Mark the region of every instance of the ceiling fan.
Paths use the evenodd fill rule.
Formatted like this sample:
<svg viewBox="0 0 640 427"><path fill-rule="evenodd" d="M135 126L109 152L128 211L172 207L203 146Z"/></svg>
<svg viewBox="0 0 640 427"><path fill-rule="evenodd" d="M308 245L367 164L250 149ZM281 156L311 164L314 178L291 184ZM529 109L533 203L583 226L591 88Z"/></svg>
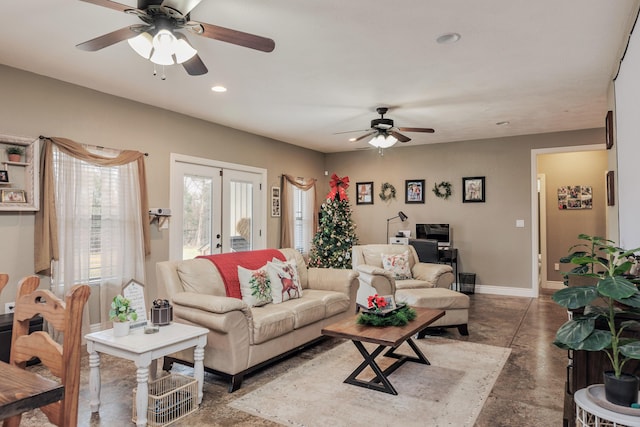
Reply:
<svg viewBox="0 0 640 427"><path fill-rule="evenodd" d="M399 132L413 132L434 133L434 129L430 128L400 127L395 127L393 119L383 117L388 112L388 107L377 107L376 110L380 117L376 119L371 120L370 130L367 130L365 134L359 137L350 139L351 142L356 142L371 136L374 136L368 143L379 149L390 147L399 141L405 143L412 139Z"/></svg>
<svg viewBox="0 0 640 427"><path fill-rule="evenodd" d="M206 23L190 20L190 12L203 0L138 0L137 8L108 0L80 0L85 2L136 15L145 24L136 24L103 35L79 44L75 47L88 51L96 51L122 41L127 40L133 49L142 56L159 65L182 64L189 75L204 75L209 71L196 51L189 43L185 36L178 30L187 30L197 35L265 52L272 52L275 47L274 40Z"/></svg>

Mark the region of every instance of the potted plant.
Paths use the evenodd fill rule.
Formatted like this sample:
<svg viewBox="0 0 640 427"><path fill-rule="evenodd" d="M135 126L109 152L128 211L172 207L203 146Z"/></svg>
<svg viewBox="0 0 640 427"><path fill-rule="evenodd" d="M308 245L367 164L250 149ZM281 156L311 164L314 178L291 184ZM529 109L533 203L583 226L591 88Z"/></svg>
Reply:
<svg viewBox="0 0 640 427"><path fill-rule="evenodd" d="M22 147L16 146L9 146L6 150L9 162L10 161L15 162L19 162L21 161L21 157L24 153L24 149Z"/></svg>
<svg viewBox="0 0 640 427"><path fill-rule="evenodd" d="M113 299L109 313L109 318L113 323L114 336L125 336L129 333L130 321L133 320L133 321L137 320L137 314L131 306L130 300L119 294L113 298Z"/></svg>
<svg viewBox="0 0 640 427"><path fill-rule="evenodd" d="M585 309L580 312L574 312L572 318L558 329L554 343L558 347L565 349L592 351L604 351L611 364L612 370L604 373L605 398L612 403L627 406L637 402L639 377L623 372L624 364L631 359L640 359L640 339L628 338L622 335L626 328L640 327L640 323L633 317L640 318L640 292L637 287L625 274L633 264L629 259L639 248L627 250L618 247L610 240L581 234L578 238L588 241L592 249L589 253L580 253L572 258L571 262L581 268L574 269L569 275L594 278L595 283L581 286L570 286L557 291L552 298L555 302L570 310ZM597 328L597 322L604 323L604 329Z"/></svg>

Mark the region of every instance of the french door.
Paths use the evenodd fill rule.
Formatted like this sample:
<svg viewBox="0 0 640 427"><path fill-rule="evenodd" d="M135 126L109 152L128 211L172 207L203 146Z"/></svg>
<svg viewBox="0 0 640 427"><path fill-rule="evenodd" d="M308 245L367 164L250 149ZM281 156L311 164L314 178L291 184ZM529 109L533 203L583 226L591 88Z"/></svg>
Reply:
<svg viewBox="0 0 640 427"><path fill-rule="evenodd" d="M266 178L266 170L262 169L181 155L171 154L171 177L170 192L171 206L170 259L175 260L195 258L195 256L227 252L265 248L266 236L264 228L266 221L266 195L263 189Z"/></svg>

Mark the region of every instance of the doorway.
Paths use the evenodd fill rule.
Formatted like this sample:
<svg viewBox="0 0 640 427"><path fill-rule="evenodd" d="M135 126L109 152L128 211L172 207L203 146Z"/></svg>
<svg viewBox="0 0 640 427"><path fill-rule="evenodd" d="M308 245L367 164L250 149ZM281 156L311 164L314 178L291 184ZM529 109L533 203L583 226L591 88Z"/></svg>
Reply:
<svg viewBox="0 0 640 427"><path fill-rule="evenodd" d="M570 246L575 243L578 233L594 234L598 230L606 227L605 215L593 215L585 221L585 216L596 209L604 211L607 207L602 189L606 167L606 154L603 145L592 145L538 149L531 150L531 181L532 229L532 294L537 297L541 288L559 288L563 286L561 276L562 265L558 265L559 258L565 254ZM557 185L584 185L594 186L594 210L577 211L562 211L557 208L557 203L550 203L557 195ZM605 159L601 172L594 167L566 158L573 152L579 157L590 151L599 152ZM555 158L559 164L554 170L564 172L563 178L558 180L558 173L550 173L539 166L544 156ZM570 226L565 227L558 221L568 221ZM541 185L540 192L537 185Z"/></svg>
<svg viewBox="0 0 640 427"><path fill-rule="evenodd" d="M266 222L266 195L263 189L266 178L266 170L247 166L176 154L171 153L170 194L172 217L172 225L170 233L170 260L190 259L202 255L259 249L265 248L266 233L264 229Z"/></svg>

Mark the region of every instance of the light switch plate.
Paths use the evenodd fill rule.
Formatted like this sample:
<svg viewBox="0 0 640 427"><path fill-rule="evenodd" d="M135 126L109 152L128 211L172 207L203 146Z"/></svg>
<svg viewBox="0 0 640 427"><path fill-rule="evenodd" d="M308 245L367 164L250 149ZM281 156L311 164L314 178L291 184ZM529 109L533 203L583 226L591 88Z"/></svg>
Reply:
<svg viewBox="0 0 640 427"><path fill-rule="evenodd" d="M519 228L524 228L525 226L525 221L523 219L520 219L516 220L516 227Z"/></svg>

